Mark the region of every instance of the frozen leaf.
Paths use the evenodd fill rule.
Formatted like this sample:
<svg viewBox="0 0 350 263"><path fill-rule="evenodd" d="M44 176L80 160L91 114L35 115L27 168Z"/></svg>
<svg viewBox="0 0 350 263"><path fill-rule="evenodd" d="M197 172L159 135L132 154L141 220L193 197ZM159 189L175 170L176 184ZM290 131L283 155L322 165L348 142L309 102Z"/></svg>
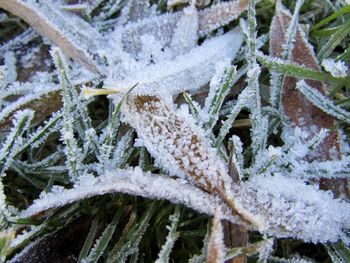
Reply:
<svg viewBox="0 0 350 263"><path fill-rule="evenodd" d="M199 12L199 36L202 37L210 32L219 28L227 24L238 17L241 13L247 9L249 1L247 0L233 0L235 1L222 2L219 4L213 6L206 10Z"/></svg>
<svg viewBox="0 0 350 263"><path fill-rule="evenodd" d="M177 56L173 59L162 61L162 63L157 63L145 66L143 64L137 65L123 78L112 76L116 73L111 70L110 77L105 84L112 87L131 87L138 83L137 88L132 92L139 94L150 94L154 95L166 93L177 94L186 90L196 90L201 86L207 83L215 71L216 64L224 60L233 60L241 45L242 41L242 35L239 29L237 28L223 35L206 41L200 46L185 54Z"/></svg>
<svg viewBox="0 0 350 263"><path fill-rule="evenodd" d="M216 149L211 147L211 141L205 136L205 131L195 124L195 121L184 108L176 109L170 97L165 96L161 97L151 96L130 96L122 108L123 120L133 127L137 131L139 145L145 146L155 159L157 165L172 174L188 181L193 185L204 191L220 196L232 210L233 214L240 216L243 221L251 223L258 228L263 227L263 223L258 220L260 219L246 212L245 208L235 201L231 192L233 188L232 180L228 173L226 165L219 157Z"/></svg>
<svg viewBox="0 0 350 263"><path fill-rule="evenodd" d="M49 2L40 1L40 4L32 0L24 1L26 0L0 0L0 7L22 19L34 28L41 34L47 37L57 45L61 47L68 55L97 74L99 71L90 54L89 49L86 45L91 43L91 39L97 39L99 34L81 20L78 22L81 26L74 36L73 30L70 32L64 29L69 20L65 20L60 12L59 8L51 6ZM84 33L89 34L90 38L85 42L81 39L83 34L77 33L85 29ZM76 16L75 21L80 20Z"/></svg>
<svg viewBox="0 0 350 263"><path fill-rule="evenodd" d="M5 65L1 65L0 68L0 87L1 89L5 88L5 87L7 84L7 67Z"/></svg>
<svg viewBox="0 0 350 263"><path fill-rule="evenodd" d="M131 0L126 3L124 7L121 11L122 17L129 22L133 22L139 20L144 19L150 16L154 13L152 9L150 6L149 0Z"/></svg>
<svg viewBox="0 0 350 263"><path fill-rule="evenodd" d="M17 60L14 53L15 52L9 51L4 53L4 62L6 66L7 70L7 75L6 73L7 81L5 82L9 83L13 83L17 78L17 70L16 68Z"/></svg>
<svg viewBox="0 0 350 263"><path fill-rule="evenodd" d="M189 114L175 110L175 105L171 102L171 98L162 98L147 96L138 96L136 97L129 97L122 109L124 114L123 121L127 122L134 127L138 134L139 140L156 159L158 165L167 169L170 174L183 178L187 178L190 182L208 192L213 192L226 187L230 187L230 180L226 178L227 170L224 163L217 157L216 150L210 147L210 142L206 137L204 131L192 124L194 122Z"/></svg>
<svg viewBox="0 0 350 263"><path fill-rule="evenodd" d="M331 193L318 190L317 186L308 185L298 179L292 178L287 178L276 173L274 176L258 176L243 184L239 191L240 198L240 202L254 214L263 214L268 223L267 232L277 237L289 237L301 239L307 242L318 243L335 242L340 239L349 242L346 232L350 225L350 204L340 199L334 199Z"/></svg>
<svg viewBox="0 0 350 263"><path fill-rule="evenodd" d="M286 76L284 80L282 98L282 106L285 114L289 116L292 122L293 126L300 126L308 132L311 136L323 128L333 128L334 122L332 117L324 113L316 107L308 102L299 91L295 88L297 80L292 77ZM270 33L270 54L279 58L283 58L284 46L286 39L286 33L292 18L289 12L280 4L277 7L275 16L272 22ZM298 26L295 38L291 52L291 62L319 71L320 69L312 47L310 46L304 33ZM317 149L310 156L309 160L325 160L333 158L340 158L338 136L336 131L333 131ZM325 89L323 83L319 81L307 80L306 83L323 94Z"/></svg>
<svg viewBox="0 0 350 263"><path fill-rule="evenodd" d="M62 105L62 101L58 87L49 88L48 85L46 89L28 94L19 98L1 110L0 115L0 127L1 131L5 131L10 128L10 124L14 114L17 110L30 109L34 111L34 117L32 125L37 125L46 119L53 112L58 110Z"/></svg>
<svg viewBox="0 0 350 263"><path fill-rule="evenodd" d="M184 9L184 14L177 23L170 45L171 50L173 51L174 55L183 54L189 52L193 48L197 46L198 38L198 13L196 8L192 5Z"/></svg>
<svg viewBox="0 0 350 263"><path fill-rule="evenodd" d="M40 199L35 200L31 206L21 213L21 217L29 217L50 209L58 207L94 196L104 195L110 193L124 193L141 196L148 198L169 200L170 202L183 204L200 212L208 214L214 214L218 206L222 206L222 202L217 198L210 195L182 181L159 175L154 175L150 173L145 173L139 168L125 170L119 169L108 172L104 175L91 179L89 184L81 184L77 183L77 187L64 190L58 193L47 193ZM228 209L223 206L225 215L232 219Z"/></svg>
<svg viewBox="0 0 350 263"><path fill-rule="evenodd" d="M170 43L175 30L177 22L184 16L184 11L174 13L168 13L158 16L153 16L149 18L132 23L127 24L121 37L124 49L129 52L139 52L141 45L141 36L146 34L155 36L157 40L161 41L162 46L168 46ZM224 2L199 12L198 13L198 36L203 37L212 31L218 29L218 28L227 24L236 18L247 8L248 2L247 0L235 1Z"/></svg>

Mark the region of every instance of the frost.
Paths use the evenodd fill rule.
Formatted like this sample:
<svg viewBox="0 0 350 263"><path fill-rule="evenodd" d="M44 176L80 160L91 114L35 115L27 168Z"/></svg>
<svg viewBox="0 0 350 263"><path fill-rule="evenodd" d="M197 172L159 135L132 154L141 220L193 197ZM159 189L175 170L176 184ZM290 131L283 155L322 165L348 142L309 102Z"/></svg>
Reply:
<svg viewBox="0 0 350 263"><path fill-rule="evenodd" d="M175 243L179 236L179 233L176 231L180 217L180 213L179 209L177 209L174 214L170 216L169 220L171 221L171 225L166 228L170 231L169 232L167 236L165 244L162 246L161 250L158 255L158 259L154 262L157 263L169 262L169 258L171 250L172 250Z"/></svg>
<svg viewBox="0 0 350 263"><path fill-rule="evenodd" d="M33 118L34 112L29 110L24 110L22 111L17 111L12 121L13 125L6 139L2 145L0 149L0 176L3 176L4 171L8 168L11 162L13 162L13 158L17 152L18 148L23 144L23 140L22 136L25 131L28 130L30 123Z"/></svg>
<svg viewBox="0 0 350 263"><path fill-rule="evenodd" d="M23 231L21 234L17 235L15 239L11 240L11 244L10 244L12 248L16 248L17 247L26 241L30 240L30 238L32 238L40 232L45 226L46 225L41 225L39 226L32 226L30 230L28 231Z"/></svg>
<svg viewBox="0 0 350 263"><path fill-rule="evenodd" d="M328 192L319 191L315 186L308 185L296 179L288 178L275 174L275 176L258 176L243 184L239 193L241 202L253 213L265 215L268 223L266 232L274 235L278 237L290 237L302 239L307 242L335 242L341 239L348 241L345 230L350 228L350 204L339 199L333 199L333 196Z"/></svg>
<svg viewBox="0 0 350 263"><path fill-rule="evenodd" d="M161 42L162 46L166 46L169 45L176 29L176 25L180 19L184 16L184 11L173 13L168 13L158 16L154 16L134 22L128 23L123 30L122 37L123 48L128 52L134 51L138 52L141 46L140 41L140 37L145 34L149 34L155 36L157 40ZM247 7L247 1L231 1L222 3L203 10L198 13L198 36L203 37L218 28L227 24L231 21L239 16ZM114 30L116 34L119 34L118 30Z"/></svg>
<svg viewBox="0 0 350 263"><path fill-rule="evenodd" d="M215 188L222 184L221 179L227 172L225 165L216 155L216 150L210 147L210 142L205 136L204 131L194 125L191 116L187 113L174 111L175 105L172 105L171 98L164 97L160 98L147 96L149 97L140 97L130 98L122 108L124 115L123 121L127 122L135 128L142 143L155 158L158 165L167 169L171 175L175 175L182 178L186 177L196 185L211 192ZM225 179L229 183L228 179Z"/></svg>
<svg viewBox="0 0 350 263"><path fill-rule="evenodd" d="M51 1L39 1L39 2L32 0L23 1L23 0L6 0L0 1L0 7L20 17L35 28L42 34L48 37L57 44L63 47L66 53L94 72L99 72L92 60L91 55L87 50L94 50L90 45L97 42L90 42L91 39L98 39L99 33L77 16L73 16L68 19L64 19L64 12L60 10L59 6L55 6ZM70 27L76 28L75 32L67 32L64 28Z"/></svg>
<svg viewBox="0 0 350 263"><path fill-rule="evenodd" d="M235 214L239 215L243 221L249 222L259 229L264 227L264 223L260 221L260 218L249 213L241 204L237 203L232 194L232 180L228 173L227 168L222 159L217 155L217 150L211 147L210 141L205 135L205 131L193 123L196 123L187 112L175 110L175 105L171 102L171 98L164 96L160 98L153 96L130 96L122 109L124 115L123 120L131 125L137 132L139 139L155 159L157 165L163 168L171 174L184 179L200 189L219 195L227 204L231 208Z"/></svg>
<svg viewBox="0 0 350 263"><path fill-rule="evenodd" d="M105 174L95 178L93 181L91 176L89 185L83 185L79 183L77 187L71 189L67 189L62 192L56 193L46 193L42 199L36 199L33 204L20 214L21 218L29 217L51 208L59 207L76 201L95 196L118 192L141 196L156 199L165 199L171 202L184 204L200 212L210 214L214 214L218 206L223 206L226 215L233 220L228 211L219 199L214 197L184 182L166 177L142 172L140 168L126 170L118 169L110 171Z"/></svg>
<svg viewBox="0 0 350 263"><path fill-rule="evenodd" d="M0 68L0 87L1 89L5 88L5 87L7 84L7 67L5 65L1 65Z"/></svg>
<svg viewBox="0 0 350 263"><path fill-rule="evenodd" d="M31 91L16 100L16 101L9 104L2 108L0 112L0 122L3 122L9 117L17 110L31 104L35 105L35 101L39 101L44 98L49 96L60 89L55 85L47 85L47 83L33 82L19 83L16 82L9 86L8 92L5 92L5 96L22 94L20 93L24 90L29 90ZM45 81L45 77L41 80ZM36 86L36 88L33 87Z"/></svg>
<svg viewBox="0 0 350 263"><path fill-rule="evenodd" d="M339 78L343 78L347 76L348 68L348 67L344 62L340 60L336 61L333 59L331 59L327 58L329 59L324 59L322 62L322 66L323 66L325 70L332 74L332 76Z"/></svg>
<svg viewBox="0 0 350 263"><path fill-rule="evenodd" d="M7 69L7 73L6 75L7 79L7 83L13 83L17 78L17 71L16 67L17 61L14 53L10 51L4 53L4 61Z"/></svg>
<svg viewBox="0 0 350 263"><path fill-rule="evenodd" d="M176 29L173 35L170 45L171 50L177 55L179 54L183 54L188 52L197 45L198 39L198 13L196 8L192 5L185 9L183 15L179 21L177 22Z"/></svg>
<svg viewBox="0 0 350 263"><path fill-rule="evenodd" d="M131 68L130 73L125 73L118 77L115 72L110 72L109 77L106 81L106 86L115 87L129 88L138 83L137 88L132 92L139 94L153 94L153 95L165 93L176 94L186 90L196 90L201 86L207 83L213 74L216 64L223 60L233 60L242 43L242 35L238 28L223 35L206 41L200 46L185 54L177 56L171 60L165 60L160 63L151 64L146 66L142 63L134 64L134 68ZM133 64L128 64L129 69Z"/></svg>

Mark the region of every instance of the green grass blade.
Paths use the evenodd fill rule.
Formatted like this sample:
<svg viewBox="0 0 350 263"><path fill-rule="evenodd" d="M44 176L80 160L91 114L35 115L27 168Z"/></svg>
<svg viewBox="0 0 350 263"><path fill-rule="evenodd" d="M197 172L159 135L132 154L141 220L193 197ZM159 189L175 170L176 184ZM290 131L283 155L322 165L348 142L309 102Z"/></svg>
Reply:
<svg viewBox="0 0 350 263"><path fill-rule="evenodd" d="M105 138L104 139L103 144L100 149L104 149L101 154L102 155L106 158L110 158L112 148L113 140L116 134L117 128L118 130L118 126L117 124L119 120L119 115L122 104L126 98L138 84L137 82L136 84L129 89L122 97L116 106L111 116L110 121L107 126L106 129L107 133Z"/></svg>
<svg viewBox="0 0 350 263"><path fill-rule="evenodd" d="M90 250L93 244L94 239L96 234L97 229L99 220L98 221L98 217L95 217L91 224L89 232L87 236L84 244L79 255L77 262L79 263L83 260L82 259L87 257Z"/></svg>
<svg viewBox="0 0 350 263"><path fill-rule="evenodd" d="M344 82L348 81L343 78L338 78L334 77L330 74L321 72L292 63L290 63L284 60L263 55L259 53L258 60L264 67L266 67L272 71L299 78L306 79L310 79L314 80L341 83L341 82L346 83Z"/></svg>
<svg viewBox="0 0 350 263"><path fill-rule="evenodd" d="M107 263L120 263L125 262L129 256L138 252L138 247L144 233L149 225L149 221L155 212L156 212L157 206L154 201L149 207L144 213L138 223L133 224L133 226L128 230L130 231L124 232L126 234L120 238L124 242L118 242L121 246L114 252L116 252L115 256L111 256Z"/></svg>
<svg viewBox="0 0 350 263"><path fill-rule="evenodd" d="M346 246L347 245L342 242L337 242L339 243L325 245L327 251L330 257L334 263L343 262L350 262L350 248Z"/></svg>
<svg viewBox="0 0 350 263"><path fill-rule="evenodd" d="M112 221L105 229L100 237L95 244L95 245L88 255L89 256L84 259L83 258L83 262L90 263L97 263L100 257L104 254L108 244L112 237L114 233L121 216L125 210L119 209Z"/></svg>
<svg viewBox="0 0 350 263"><path fill-rule="evenodd" d="M17 112L14 118L13 125L15 126L11 130L5 141L0 149L0 176L2 176L4 172L9 165L10 161L11 163L17 152L18 148L21 144L22 139L22 135L29 127L29 125L34 115L33 111L26 110Z"/></svg>
<svg viewBox="0 0 350 263"><path fill-rule="evenodd" d="M39 128L36 132L31 135L23 146L19 148L18 152L17 150L16 156L17 156L26 150L30 147L36 146L46 138L50 134L56 130L61 124L61 122L63 118L63 113L59 112L59 113L54 115L43 127Z"/></svg>
<svg viewBox="0 0 350 263"><path fill-rule="evenodd" d="M346 6L333 13L333 14L322 20L314 26L313 25L312 31L316 30L321 27L336 19L340 16L350 12L350 5L346 5Z"/></svg>
<svg viewBox="0 0 350 263"><path fill-rule="evenodd" d="M158 255L158 259L154 262L157 263L168 263L169 261L170 254L172 250L175 243L179 236L179 233L176 231L177 229L178 224L180 216L180 210L178 206L177 206L173 215L170 216L171 225L169 228L168 226L169 232L167 236L166 241Z"/></svg>
<svg viewBox="0 0 350 263"><path fill-rule="evenodd" d="M182 93L182 94L185 100L189 106L191 113L196 117L197 117L200 111L200 110L196 104L192 99L190 95L191 94L189 94L185 92Z"/></svg>
<svg viewBox="0 0 350 263"><path fill-rule="evenodd" d="M331 54L332 52L340 43L350 32L350 19L348 19L329 39L322 47L320 51L318 53L318 58L321 62Z"/></svg>
<svg viewBox="0 0 350 263"><path fill-rule="evenodd" d="M220 110L223 104L224 100L228 93L230 88L232 87L237 75L237 71L235 67L232 67L226 70L228 71L225 74L224 79L227 79L226 80L221 87L219 87L213 99L211 107L209 112L210 116L208 123L206 125L206 129L212 129L216 122L218 118Z"/></svg>

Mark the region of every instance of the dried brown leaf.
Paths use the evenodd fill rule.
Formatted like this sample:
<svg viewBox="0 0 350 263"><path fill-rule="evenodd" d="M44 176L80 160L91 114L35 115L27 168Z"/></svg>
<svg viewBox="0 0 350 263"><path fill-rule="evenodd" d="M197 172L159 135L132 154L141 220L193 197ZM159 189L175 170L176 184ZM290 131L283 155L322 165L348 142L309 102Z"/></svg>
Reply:
<svg viewBox="0 0 350 263"><path fill-rule="evenodd" d="M329 115L325 113L312 104L295 88L297 80L296 78L287 76L285 79L282 94L282 104L285 114L289 116L294 126L298 126L310 133L310 136L314 135L323 128L332 128L334 125L334 119ZM292 16L281 4L277 4L276 13L274 17L270 29L270 55L281 58L283 53L283 46L286 41L286 35ZM320 70L318 62L315 56L314 52L302 30L298 27L292 50L291 58L292 62L303 65L315 70ZM339 140L337 132L333 131L307 158L309 161L316 160L322 161L336 158L340 158L340 151ZM325 86L321 81L306 80L308 84L324 94L325 92Z"/></svg>
<svg viewBox="0 0 350 263"><path fill-rule="evenodd" d="M169 45L171 41L178 22L184 14L183 10L175 13L166 13L162 15L148 18L127 24L125 27L122 37L123 48L128 52L134 52L140 49L142 41L141 40L141 35L148 34L155 36L164 46ZM224 2L199 11L198 14L198 37L204 37L209 33L221 27L226 25L238 17L241 13L247 9L248 4L248 0L232 0L234 1Z"/></svg>
<svg viewBox="0 0 350 263"><path fill-rule="evenodd" d="M21 0L0 0L0 8L1 8L17 16L22 19L27 23L38 31L42 35L47 37L57 45L69 56L87 68L96 73L99 73L99 71L92 59L87 55L86 51L81 49L78 45L74 43L67 37L63 33L60 29L50 22L47 18L45 14L41 13L38 9L34 8L30 5Z"/></svg>
<svg viewBox="0 0 350 263"><path fill-rule="evenodd" d="M203 36L216 29L222 26L227 24L237 17L248 8L249 0L238 0L240 1L235 1L223 2L220 4L199 12L199 36Z"/></svg>
<svg viewBox="0 0 350 263"><path fill-rule="evenodd" d="M35 126L41 124L49 116L54 112L58 110L62 107L62 98L59 90L54 90L32 100L24 102L23 104L18 107L13 107L10 105L7 107L12 108L9 115L0 122L0 132L5 132L11 129L12 123L12 118L14 114L15 114L17 110L30 109L34 111L34 117L31 125ZM6 108L2 110L7 110Z"/></svg>

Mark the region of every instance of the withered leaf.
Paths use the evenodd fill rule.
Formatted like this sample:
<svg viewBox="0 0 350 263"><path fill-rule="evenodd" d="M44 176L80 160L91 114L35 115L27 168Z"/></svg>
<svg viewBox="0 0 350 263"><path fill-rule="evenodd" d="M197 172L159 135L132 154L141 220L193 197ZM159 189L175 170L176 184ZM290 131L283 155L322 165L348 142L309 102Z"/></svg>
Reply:
<svg viewBox="0 0 350 263"><path fill-rule="evenodd" d="M312 137L323 128L332 128L334 125L334 119L329 115L310 103L296 88L297 78L286 76L284 82L282 94L282 106L286 115L289 116L294 126L298 126L309 133ZM270 55L280 58L283 56L283 47L286 41L286 34L292 18L291 15L281 4L277 4L276 13L271 24L270 37ZM306 36L298 25L295 40L292 48L291 61L298 64L303 65L315 70L320 70L319 65L312 48L308 42ZM306 157L310 161L316 160L323 161L336 158L340 158L340 149L337 131L332 131L322 144ZM319 81L310 80L306 80L307 83L322 93L325 94L325 87L323 83Z"/></svg>

